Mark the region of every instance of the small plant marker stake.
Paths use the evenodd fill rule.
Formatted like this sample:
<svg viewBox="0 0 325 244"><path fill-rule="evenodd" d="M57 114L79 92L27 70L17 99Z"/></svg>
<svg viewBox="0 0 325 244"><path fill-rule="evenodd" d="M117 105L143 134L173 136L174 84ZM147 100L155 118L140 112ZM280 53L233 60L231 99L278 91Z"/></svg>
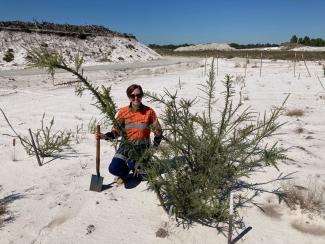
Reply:
<svg viewBox="0 0 325 244"><path fill-rule="evenodd" d="M39 166L42 166L39 156L37 150L34 140L32 133L30 128L29 127L29 132L31 139L34 151L38 162Z"/></svg>
<svg viewBox="0 0 325 244"><path fill-rule="evenodd" d="M169 229L171 220L173 213L174 205L171 205L171 206L168 212L168 220L167 227L167 231L169 234Z"/></svg>
<svg viewBox="0 0 325 244"><path fill-rule="evenodd" d="M180 76L178 81L179 87L180 91L181 89L181 83Z"/></svg>
<svg viewBox="0 0 325 244"><path fill-rule="evenodd" d="M304 62L306 68L309 75L310 78L311 76L311 75L308 68L305 60L303 55L302 53L302 58Z"/></svg>
<svg viewBox="0 0 325 244"><path fill-rule="evenodd" d="M206 76L206 72L207 60L207 56L206 54L205 61L205 65L204 76Z"/></svg>
<svg viewBox="0 0 325 244"><path fill-rule="evenodd" d="M218 77L218 63L219 55L217 55L217 72L216 73Z"/></svg>
<svg viewBox="0 0 325 244"><path fill-rule="evenodd" d="M233 194L231 191L229 199L229 220L228 237L228 244L232 244L232 239L233 223Z"/></svg>
<svg viewBox="0 0 325 244"><path fill-rule="evenodd" d="M296 77L296 66L297 58L297 54L295 51L295 59L293 65L293 77Z"/></svg>
<svg viewBox="0 0 325 244"><path fill-rule="evenodd" d="M318 75L317 77L319 82L323 89L324 91L325 89L325 88L320 79Z"/></svg>
<svg viewBox="0 0 325 244"><path fill-rule="evenodd" d="M15 150L16 140L17 139L13 138L13 161L16 161L15 154Z"/></svg>
<svg viewBox="0 0 325 244"><path fill-rule="evenodd" d="M248 62L248 53L246 53L246 58L245 71L245 78L246 80L246 75Z"/></svg>
<svg viewBox="0 0 325 244"><path fill-rule="evenodd" d="M260 76L261 78L262 66L262 53L261 51L260 58L261 56L260 67Z"/></svg>

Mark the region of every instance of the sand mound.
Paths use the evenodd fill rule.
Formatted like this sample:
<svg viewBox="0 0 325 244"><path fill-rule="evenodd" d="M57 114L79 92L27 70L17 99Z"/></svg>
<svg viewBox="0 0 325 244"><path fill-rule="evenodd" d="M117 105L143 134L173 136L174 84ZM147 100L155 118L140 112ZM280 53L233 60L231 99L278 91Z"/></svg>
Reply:
<svg viewBox="0 0 325 244"><path fill-rule="evenodd" d="M201 44L184 47L180 47L174 50L177 51L195 51L212 50L235 50L235 48L230 47L228 44L224 43L220 44L216 43L212 43L208 44Z"/></svg>

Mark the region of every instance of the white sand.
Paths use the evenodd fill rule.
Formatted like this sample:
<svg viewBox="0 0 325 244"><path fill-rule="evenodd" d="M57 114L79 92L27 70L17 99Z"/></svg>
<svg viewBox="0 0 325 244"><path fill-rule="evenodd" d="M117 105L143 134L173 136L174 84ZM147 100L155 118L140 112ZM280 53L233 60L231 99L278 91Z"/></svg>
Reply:
<svg viewBox="0 0 325 244"><path fill-rule="evenodd" d="M11 198L8 208L14 220L4 225L0 231L0 243L149 243L226 243L227 238L212 228L197 224L187 230L177 226L173 217L170 221L167 215L158 204L157 196L148 190L145 182L132 189L114 186L99 193L89 191L90 178L95 171L95 141L93 136L87 132L87 125L92 117L101 118L97 109L91 105L91 96L87 93L81 98L75 96L73 87L58 88L52 86L52 81L48 76L35 74L27 75L0 73L0 104L18 132L27 135L27 128L39 129L41 116L45 111L48 117L55 116L55 128L73 129L78 125L83 124L82 138L81 143L73 145L78 153L66 152L64 158L50 161L41 167L37 165L36 159L27 155L19 143L16 148L16 162L12 161L12 142L10 137L2 135L11 132L1 115L0 120L0 184L2 188L0 192L0 199ZM280 171L286 173L297 171L295 177L298 184L305 185L309 177L317 177L320 184L324 186L325 180L325 91L320 85L319 80L325 85L322 67L316 62L307 62L311 74L310 78L303 63L298 63L296 70L296 77L293 76L293 63L289 61L267 61L263 63L262 78L259 77L259 68L252 68L255 63L259 66L259 61L250 60L243 94L249 99L244 101L246 105L259 112L270 109L273 105L280 105L288 93L292 93L286 107L290 109L296 108L304 110L304 116L298 118L282 116L280 120L289 122L281 128L282 134L273 139L289 150L287 155L295 161L279 164ZM112 85L112 93L119 107L127 103L125 92L126 87L135 82L139 83L147 90L161 93L163 88L176 89L180 78L182 88L178 95L185 97L201 95L197 85L205 81L204 66L205 60L180 58L177 62L162 60L163 65L133 67L122 70L102 70L90 71L86 73L89 79L99 84ZM254 207L242 210L246 224L253 227L241 243L268 243L305 244L325 242L325 220L320 216L303 213L299 210L291 211L284 205L277 202L271 195L266 194L257 200L266 207L265 213ZM216 80L222 80L225 74L230 74L240 79L244 74L244 59L235 59L229 60L219 59L219 73ZM106 142L101 143L101 170L105 186L113 181L113 176L108 173L107 166L115 152L113 146ZM280 173L270 167L266 172L258 174L253 178L258 182L271 179ZM164 227L168 221L170 235L166 238L159 238L154 234L160 227ZM54 82L72 79L68 74L59 73ZM197 103L194 110L202 111L202 103ZM161 106L149 104L160 114ZM93 232L87 234L87 228L90 224L94 226ZM299 134L293 131L302 126L303 132ZM221 82L218 82L218 91L223 91ZM218 117L217 108L214 116ZM236 63L242 66L235 68Z"/></svg>
<svg viewBox="0 0 325 244"><path fill-rule="evenodd" d="M315 51L319 51L323 52L325 51L325 47L316 47L306 46L302 46L300 47L299 47L291 49L293 51L312 51L310 52Z"/></svg>
<svg viewBox="0 0 325 244"><path fill-rule="evenodd" d="M152 60L157 59L161 56L151 49L134 39L115 36L104 36L88 37L84 40L77 38L47 34L29 33L9 31L0 31L0 70L25 68L27 63L26 56L27 58L28 53L27 51L35 48L39 48L40 45L45 46L51 50L54 49L61 52L67 63L76 55L82 53L85 65L95 65L99 63L120 63ZM3 60L3 58L8 49L13 49L14 60L9 63Z"/></svg>
<svg viewBox="0 0 325 244"><path fill-rule="evenodd" d="M184 47L180 47L174 50L177 51L195 51L212 50L225 50L227 51L232 50L236 50L236 49L229 46L228 44L224 43L211 43L207 44L201 44L188 46Z"/></svg>

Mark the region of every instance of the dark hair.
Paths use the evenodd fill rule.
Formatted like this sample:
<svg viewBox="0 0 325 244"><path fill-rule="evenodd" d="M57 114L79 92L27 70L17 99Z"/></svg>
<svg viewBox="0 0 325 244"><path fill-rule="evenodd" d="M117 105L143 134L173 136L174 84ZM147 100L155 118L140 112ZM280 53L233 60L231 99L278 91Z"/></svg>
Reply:
<svg viewBox="0 0 325 244"><path fill-rule="evenodd" d="M132 93L135 89L139 89L141 93L141 95L143 95L143 91L141 86L136 84L133 84L127 88L126 92L128 97L130 97Z"/></svg>

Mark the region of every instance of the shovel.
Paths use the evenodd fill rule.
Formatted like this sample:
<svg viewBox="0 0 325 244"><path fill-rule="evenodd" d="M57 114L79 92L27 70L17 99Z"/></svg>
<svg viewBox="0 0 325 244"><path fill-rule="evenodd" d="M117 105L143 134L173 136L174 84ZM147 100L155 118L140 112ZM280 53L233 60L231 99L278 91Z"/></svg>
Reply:
<svg viewBox="0 0 325 244"><path fill-rule="evenodd" d="M96 171L97 175L92 175L91 179L90 188L91 191L101 192L103 183L103 177L100 176L100 139L97 139L96 142ZM97 126L96 130L98 135L100 132L100 125L97 125Z"/></svg>

